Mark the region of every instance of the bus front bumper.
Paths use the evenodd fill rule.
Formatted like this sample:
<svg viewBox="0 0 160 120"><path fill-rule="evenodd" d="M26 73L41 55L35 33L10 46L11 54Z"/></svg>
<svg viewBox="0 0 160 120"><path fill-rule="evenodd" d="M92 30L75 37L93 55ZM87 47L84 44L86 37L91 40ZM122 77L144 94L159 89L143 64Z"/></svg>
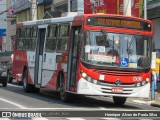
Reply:
<svg viewBox="0 0 160 120"><path fill-rule="evenodd" d="M113 86L100 85L89 82L83 78L82 78L78 81L77 90L77 94L90 95L107 96L112 96L129 97L134 97L147 98L149 97L150 89L150 83L147 83L146 85L139 87L125 87L121 88L118 86L111 87ZM113 89L122 89L119 91L113 91Z"/></svg>

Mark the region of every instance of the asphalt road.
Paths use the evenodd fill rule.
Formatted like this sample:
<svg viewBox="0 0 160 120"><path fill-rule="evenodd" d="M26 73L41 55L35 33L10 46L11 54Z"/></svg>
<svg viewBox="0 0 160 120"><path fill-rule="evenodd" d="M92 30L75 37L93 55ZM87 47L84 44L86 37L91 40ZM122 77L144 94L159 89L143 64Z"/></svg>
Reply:
<svg viewBox="0 0 160 120"><path fill-rule="evenodd" d="M41 89L40 93L25 93L22 88L22 86L15 84L7 84L9 85L5 88L0 85L0 110L1 112L6 111L34 111L39 112L43 111L50 112L69 111L67 112L74 111L72 112L78 111L82 111L78 113L81 117L72 116L71 119L68 115L67 119L64 115L61 119L58 115L58 118L54 117L55 120L86 120L85 115L87 112L86 113L83 111L93 111L94 116L96 114L98 115L98 112L96 113L96 111L131 111L144 110L148 111L149 110L156 110L154 111L160 110L159 108L138 104L128 101L126 102L124 106L117 106L115 105L110 97L102 97L98 96L94 97L88 96L77 96L72 103L64 103L60 101L58 93L55 92L50 90L45 89ZM91 120L96 120L95 116L94 118L92 118L87 117L87 120L93 119ZM44 120L52 119L54 118L44 118ZM100 118L96 117L99 119L107 119L105 118ZM54 113L55 114L53 115L58 114L60 113ZM40 118L36 120L41 120ZM8 120L8 118L5 119ZM46 113L49 114L51 113ZM32 118L35 119L37 118Z"/></svg>

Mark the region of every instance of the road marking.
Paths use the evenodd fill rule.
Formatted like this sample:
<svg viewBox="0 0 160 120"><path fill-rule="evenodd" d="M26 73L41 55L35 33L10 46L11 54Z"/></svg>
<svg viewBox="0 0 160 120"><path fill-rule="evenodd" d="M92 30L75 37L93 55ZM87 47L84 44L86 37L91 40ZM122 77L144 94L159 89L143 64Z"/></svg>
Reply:
<svg viewBox="0 0 160 120"><path fill-rule="evenodd" d="M102 118L99 120L120 120L122 119L116 118L112 118L106 117L108 118Z"/></svg>
<svg viewBox="0 0 160 120"><path fill-rule="evenodd" d="M32 120L48 120L50 119L44 118L32 118Z"/></svg>
<svg viewBox="0 0 160 120"><path fill-rule="evenodd" d="M152 101L148 101L138 100L133 100L131 101L139 104L141 104L150 105Z"/></svg>
<svg viewBox="0 0 160 120"><path fill-rule="evenodd" d="M102 107L97 107L101 110L112 110L110 109L109 109ZM113 110L117 110L118 109L111 109Z"/></svg>
<svg viewBox="0 0 160 120"><path fill-rule="evenodd" d="M84 120L86 119L80 118L76 118L72 117L74 118L65 118L68 120Z"/></svg>
<svg viewBox="0 0 160 120"><path fill-rule="evenodd" d="M94 111L97 110L95 111L108 110L113 110L114 111L118 109L109 109L105 108L107 109L103 108L88 108L84 107L80 108L74 108L70 107L72 108L22 108L20 109L27 110L67 110L71 111L75 110L80 111L78 110L85 111L86 110L90 111ZM0 108L0 110L4 110L8 109L13 110L19 110L19 108Z"/></svg>
<svg viewBox="0 0 160 120"><path fill-rule="evenodd" d="M26 109L27 108L23 106L14 102L10 101L6 99L0 98L1 101L11 104L18 107L22 109Z"/></svg>
<svg viewBox="0 0 160 120"><path fill-rule="evenodd" d="M97 111L106 110L110 110L114 111L118 109L106 109L102 108L104 109L96 108L21 108L21 110L27 110L31 111L34 110L38 111L49 110L62 110L75 111ZM10 109L11 111L14 110L12 111L19 110L19 108L18 108L0 108L1 112L2 110L6 110Z"/></svg>
<svg viewBox="0 0 160 120"><path fill-rule="evenodd" d="M145 119L147 118L143 119L142 118L139 120L154 120L152 119Z"/></svg>
<svg viewBox="0 0 160 120"><path fill-rule="evenodd" d="M6 118L0 118L0 120L10 120L12 119Z"/></svg>
<svg viewBox="0 0 160 120"><path fill-rule="evenodd" d="M71 108L25 108L25 109L31 109L31 110L70 110L70 111L73 111L73 110L82 110L83 112L85 110L93 111L93 110L103 110L98 108L85 108L85 107L82 107L82 108L73 108L71 107ZM111 110L111 109L105 109L105 110ZM104 110L104 109L103 109ZM115 110L115 109L114 109Z"/></svg>
<svg viewBox="0 0 160 120"><path fill-rule="evenodd" d="M20 86L11 84L7 84L7 85L15 87L22 88L24 86Z"/></svg>

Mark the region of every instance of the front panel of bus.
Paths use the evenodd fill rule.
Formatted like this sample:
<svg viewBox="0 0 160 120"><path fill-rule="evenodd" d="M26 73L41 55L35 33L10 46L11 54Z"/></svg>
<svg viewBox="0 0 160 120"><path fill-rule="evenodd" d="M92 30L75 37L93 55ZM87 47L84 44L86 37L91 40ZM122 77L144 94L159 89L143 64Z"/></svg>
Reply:
<svg viewBox="0 0 160 120"><path fill-rule="evenodd" d="M81 41L82 45L80 57L80 75L78 83L77 92L78 94L101 95L106 95L128 97L148 97L150 88L150 81L149 83L151 72L150 66L151 60L151 36L152 30L150 21L142 21L144 20L134 18L114 17L109 16L109 17L102 16L98 17L86 17L86 26L84 26L84 32L83 30Z"/></svg>

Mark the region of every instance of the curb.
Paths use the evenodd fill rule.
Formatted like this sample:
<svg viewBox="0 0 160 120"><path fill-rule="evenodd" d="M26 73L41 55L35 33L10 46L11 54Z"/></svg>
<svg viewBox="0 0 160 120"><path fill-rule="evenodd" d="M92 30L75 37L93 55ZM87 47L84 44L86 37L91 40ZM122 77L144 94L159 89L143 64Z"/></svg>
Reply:
<svg viewBox="0 0 160 120"><path fill-rule="evenodd" d="M153 102L149 105L155 107L160 107L160 103L154 102Z"/></svg>
<svg viewBox="0 0 160 120"><path fill-rule="evenodd" d="M132 102L136 103L150 106L155 107L159 107L160 109L160 103L157 101L151 101L137 100L132 100Z"/></svg>

